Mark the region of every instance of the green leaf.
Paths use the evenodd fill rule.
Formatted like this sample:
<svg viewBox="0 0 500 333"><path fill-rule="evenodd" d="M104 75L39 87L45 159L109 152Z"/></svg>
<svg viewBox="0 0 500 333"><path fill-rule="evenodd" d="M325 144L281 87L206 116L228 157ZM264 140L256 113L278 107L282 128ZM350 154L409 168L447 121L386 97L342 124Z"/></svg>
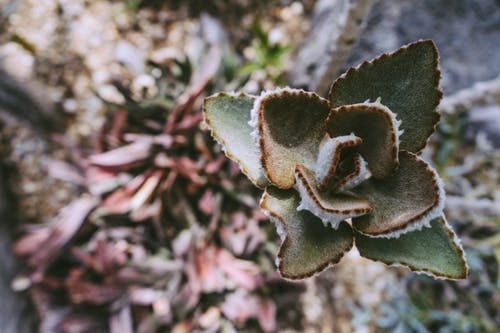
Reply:
<svg viewBox="0 0 500 333"><path fill-rule="evenodd" d="M368 168L375 178L385 178L392 174L395 168L398 166L399 124L394 113L385 106L378 102L373 103L363 103L343 106L335 109L332 109L327 119L326 124L328 133L331 138L346 135L351 133L363 139L362 144L357 148L368 164Z"/></svg>
<svg viewBox="0 0 500 333"><path fill-rule="evenodd" d="M259 150L253 139L251 134L253 129L249 124L250 119L255 97L241 93L237 94L219 93L205 99L203 109L205 121L211 129L212 135L223 147L227 156L237 163L238 163L243 173L258 187L263 188L269 184L261 164Z"/></svg>
<svg viewBox="0 0 500 333"><path fill-rule="evenodd" d="M330 109L328 101L313 93L295 89L286 88L263 93L257 100L252 111L252 120L256 131L256 135L262 154L262 164L271 183L282 189L292 188L295 182L294 171L296 164L303 164L310 168L313 168L317 158L320 143L326 133L324 122Z"/></svg>
<svg viewBox="0 0 500 333"><path fill-rule="evenodd" d="M357 146L362 143L362 139L352 134L351 135L339 136L332 138L325 137L321 143L317 160L315 166L314 171L319 190L324 191L328 188L330 183L336 172L337 167L341 159L341 155L345 155L346 148Z"/></svg>
<svg viewBox="0 0 500 333"><path fill-rule="evenodd" d="M390 54L385 54L369 62L365 62L356 68L352 68L335 81L330 89L329 98L333 107L351 104L361 103L367 100L375 100L380 96L383 104L389 107L402 121L401 127L404 131L400 139L400 149L416 152L422 150L440 117L436 109L443 94L439 87L440 73L438 66L438 52L432 40L422 40L408 45Z"/></svg>
<svg viewBox="0 0 500 333"><path fill-rule="evenodd" d="M348 218L364 215L371 211L371 205L367 200L356 197L352 195L344 194L331 194L327 192L320 192L314 174L303 165L297 165L295 172L296 180L296 186L301 198L300 206L296 209L303 210L308 210L321 219L325 225L330 224L335 230L342 221Z"/></svg>
<svg viewBox="0 0 500 333"><path fill-rule="evenodd" d="M415 154L405 151L400 151L399 155L400 167L388 178L383 180L370 178L351 190L352 192L369 201L373 208L372 213L353 219L353 227L357 230L370 236L391 237L397 237L401 234L427 226L431 220L441 215L443 209L445 196L442 182L433 168Z"/></svg>
<svg viewBox="0 0 500 333"><path fill-rule="evenodd" d="M262 198L260 206L270 217L272 221L276 223L282 242L277 258L279 271L282 276L289 279L302 279L318 273L340 261L345 252L349 251L353 244L353 233L348 223L342 222L337 230L324 226L318 218L309 212L297 210L300 198L297 192L293 190L280 190L271 187L266 189Z"/></svg>
<svg viewBox="0 0 500 333"><path fill-rule="evenodd" d="M420 230L407 233L397 238L386 239L384 238L374 238L355 232L356 246L362 256L374 260L381 261L387 264L399 264L407 266L413 271L424 272L439 277L451 279L466 279L468 268L464 257L464 253L455 234L443 216L433 220L430 225L430 228L424 228Z"/></svg>

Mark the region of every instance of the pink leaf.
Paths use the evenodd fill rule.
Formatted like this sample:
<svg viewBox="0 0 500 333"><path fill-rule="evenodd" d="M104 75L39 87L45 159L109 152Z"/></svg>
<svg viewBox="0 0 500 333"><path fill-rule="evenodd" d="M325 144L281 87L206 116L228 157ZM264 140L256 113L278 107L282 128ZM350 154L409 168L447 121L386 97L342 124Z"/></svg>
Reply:
<svg viewBox="0 0 500 333"><path fill-rule="evenodd" d="M227 295L225 300L223 304L221 305L221 309L224 315L233 322L241 325L245 323L248 319L253 318L257 318L259 310L259 301L256 295L249 295L245 292L238 288L234 293Z"/></svg>
<svg viewBox="0 0 500 333"><path fill-rule="evenodd" d="M226 160L226 156L222 155L221 154L218 158L206 164L205 168L205 172L208 174L215 174L221 170L219 169L223 166L222 165Z"/></svg>
<svg viewBox="0 0 500 333"><path fill-rule="evenodd" d="M77 168L69 163L62 161L54 159L49 159L49 160L46 166L49 175L55 178L72 183L73 184L83 186L86 184L86 179Z"/></svg>
<svg viewBox="0 0 500 333"><path fill-rule="evenodd" d="M43 227L31 233L25 235L15 242L13 246L13 252L18 256L25 256L30 255L34 253L39 250L42 245L45 244L49 236L51 235L52 231L50 227Z"/></svg>
<svg viewBox="0 0 500 333"><path fill-rule="evenodd" d="M113 169L126 170L138 165L145 160L151 157L152 140L141 140L131 144L102 153L90 156L89 160L92 165Z"/></svg>
<svg viewBox="0 0 500 333"><path fill-rule="evenodd" d="M264 332L268 333L269 332L276 332L276 314L277 310L276 305L272 300L268 299L260 299L260 305L257 318L260 325Z"/></svg>
<svg viewBox="0 0 500 333"><path fill-rule="evenodd" d="M206 293L215 292L221 292L225 287L225 281L224 276L222 272L217 265L217 251L215 247L211 246L198 253L195 259L197 272L201 283L201 290Z"/></svg>
<svg viewBox="0 0 500 333"><path fill-rule="evenodd" d="M131 210L131 202L133 194L143 185L148 176L149 172L145 172L138 175L128 182L124 187L120 188L112 193L103 200L103 205L106 209L107 213L112 214L123 214Z"/></svg>
<svg viewBox="0 0 500 333"><path fill-rule="evenodd" d="M150 305L160 298L165 296L164 292L152 288L146 287L142 287L134 286L130 287L127 293L129 299L132 304L141 305Z"/></svg>
<svg viewBox="0 0 500 333"><path fill-rule="evenodd" d="M174 253L176 257L181 257L187 253L189 249L192 244L193 235L192 234L189 230L184 230L173 240L172 244L172 248Z"/></svg>
<svg viewBox="0 0 500 333"><path fill-rule="evenodd" d="M200 113L196 113L196 114L184 116L182 120L175 125L172 132L174 133L178 133L180 132L189 130L194 128L197 127L200 122L203 118L202 114Z"/></svg>
<svg viewBox="0 0 500 333"><path fill-rule="evenodd" d="M135 194L131 200L130 204L132 209L137 209L144 205L151 197L154 191L158 185L163 174L161 170L155 170L152 175L148 177L141 187Z"/></svg>
<svg viewBox="0 0 500 333"><path fill-rule="evenodd" d="M36 281L41 279L46 269L60 254L60 250L68 244L78 231L88 216L98 204L98 200L94 198L84 197L77 199L67 206L60 212L52 226L50 235L47 238L41 245L39 249L29 260L28 265L34 269L32 279Z"/></svg>
<svg viewBox="0 0 500 333"><path fill-rule="evenodd" d="M70 277L66 281L65 286L68 291L68 294L72 303L77 304L87 303L95 305L100 305L107 304L119 298L122 294L124 292L113 286L99 285L82 280L78 277Z"/></svg>
<svg viewBox="0 0 500 333"><path fill-rule="evenodd" d="M119 311L113 313L109 321L110 333L132 333L134 332L132 316L130 305L123 306Z"/></svg>
<svg viewBox="0 0 500 333"><path fill-rule="evenodd" d="M228 277L230 279L243 288L247 290L251 290L255 289L258 284L260 279L258 275L260 269L253 262L245 260L238 259L234 257L231 253L221 248L218 252L217 263L220 268Z"/></svg>
<svg viewBox="0 0 500 333"><path fill-rule="evenodd" d="M209 189L205 191L205 192L201 198L198 203L198 208L206 215L212 215L214 208L215 201L214 198L213 192Z"/></svg>

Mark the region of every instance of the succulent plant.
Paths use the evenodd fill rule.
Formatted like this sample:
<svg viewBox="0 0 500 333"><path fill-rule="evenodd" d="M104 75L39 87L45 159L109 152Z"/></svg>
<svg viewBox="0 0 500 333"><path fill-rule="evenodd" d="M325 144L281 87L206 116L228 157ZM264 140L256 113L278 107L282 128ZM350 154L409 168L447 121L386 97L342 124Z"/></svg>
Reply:
<svg viewBox="0 0 500 333"><path fill-rule="evenodd" d="M297 89L283 88L262 92L259 97L241 93L219 93L204 99L204 118L213 136L222 146L227 156L239 164L243 173L258 187L265 190L259 206L275 223L282 242L277 258L278 270L284 278L299 279L311 276L335 264L355 245L363 257L393 265L404 265L415 271L441 278L464 279L468 269L460 242L444 217L443 210L445 195L443 184L435 170L418 155L424 148L439 119L437 107L442 96L437 49L431 40L421 40L348 70L332 84L326 100L315 93Z"/></svg>

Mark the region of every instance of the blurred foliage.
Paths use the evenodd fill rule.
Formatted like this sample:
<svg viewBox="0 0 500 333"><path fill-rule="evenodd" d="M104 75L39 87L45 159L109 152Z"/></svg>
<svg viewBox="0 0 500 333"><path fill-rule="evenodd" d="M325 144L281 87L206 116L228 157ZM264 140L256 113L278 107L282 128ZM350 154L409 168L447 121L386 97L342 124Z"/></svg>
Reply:
<svg viewBox="0 0 500 333"><path fill-rule="evenodd" d="M440 140L437 144L435 160L438 169L442 171L448 164L453 163L453 159L457 153L460 143L460 133L462 132L465 121L463 117L442 117L438 125L437 130L440 136Z"/></svg>
<svg viewBox="0 0 500 333"><path fill-rule="evenodd" d="M253 23L255 39L251 46L255 56L248 62L241 67L241 75L248 75L257 71L262 71L267 74L268 78L277 85L284 85L285 83L283 75L284 73L284 60L283 58L291 52L291 46L271 42L267 33L263 31L262 27L257 19Z"/></svg>
<svg viewBox="0 0 500 333"><path fill-rule="evenodd" d="M351 304L350 309L353 316L352 326L371 324L375 326L377 332L418 333L497 333L500 325L500 219L480 212L454 211L447 210L456 232L464 242L469 271L468 279L460 282L435 280L425 276L418 276L406 274L400 279L401 285L388 289L388 298L374 312ZM468 197L492 197L499 188L499 176L500 156L498 150L485 149L478 141L466 136L467 113L458 115L442 117L437 133L433 139L434 151L434 159L440 171L446 175L450 194Z"/></svg>
<svg viewBox="0 0 500 333"><path fill-rule="evenodd" d="M273 257L277 250L274 227L255 211L254 188L232 163L227 162L206 132L200 130L200 97L176 119L175 144L168 148L157 142L142 163L126 169L104 168L102 174L111 186L96 196L101 200L109 199L135 177L145 174L148 178L152 176L150 169L162 168L161 182L166 182L169 171L176 170L177 176L166 192L157 187L145 202L149 208L159 199L162 218L143 210L144 216L132 211L106 215L97 210L86 220L73 239L54 253L41 281L35 281L30 292L44 324L58 324L72 332L105 332L112 318L132 316L135 324L141 324L139 332L174 331L178 332L235 331L258 332L263 331L256 312L243 312L251 306L256 310L263 300L275 302L278 327L303 330L303 314L298 301L304 286L276 279ZM391 286L388 298L374 311L349 303L353 328L363 327L368 323L378 332L498 332L500 301L500 218L456 213L452 222L464 242L471 271L469 280L463 283L436 281L427 277L408 274L400 278L401 286ZM113 82L128 102L124 105L108 105L107 118L100 133L93 133L94 148L68 147L74 158L59 165L54 172L69 172L79 180L89 178L87 158L123 147L140 138L161 136L168 117L181 102L180 98L190 86L190 80L199 65L191 63L186 56L165 66L150 64L155 73L157 93L150 95L146 88L139 97L124 82ZM255 20L254 28L239 35L233 32L241 30L242 16L252 12L257 16L274 3L265 1L124 0L132 15L143 7L159 8L166 6L183 9L196 18L203 10L214 14L226 24L231 35L230 47L224 49L218 73L208 82L200 96L221 90L237 90L253 80L251 72L265 72L267 84L281 84L285 58L290 52L289 46L271 43L260 22ZM443 117L434 143L439 171L449 175L448 180L466 180L473 185L490 185L481 196L490 197L499 180L491 177L498 168L498 151L486 155L462 136L466 117ZM196 279L187 277L186 268L211 263L208 275L220 273L220 267L205 255L226 252L244 268L251 267L250 281L257 282L258 287L246 289L233 278L226 278L223 290L215 292L206 286L199 292L199 302L194 307L181 296L166 306L157 292L175 293L186 290ZM55 233L54 224L27 225L23 229L28 237L31 255L48 250L47 243L39 243L36 236L43 238L49 232ZM156 156L163 153L177 162L161 167L155 164ZM177 256L173 245L190 243L192 253ZM241 52L246 47L252 48L257 56L244 64ZM0 10L2 16L8 15L19 1L13 0ZM134 292L135 303L129 308L123 295ZM211 223L215 207L220 213L215 232ZM465 158L470 155L476 159L472 167L463 168ZM87 183L73 184L81 192L88 192ZM304 1L305 12L309 12L315 1ZM40 263L29 261L27 275ZM219 318L219 327L214 329L209 318ZM134 190L121 198L129 199L140 192ZM246 315L239 318L231 307ZM264 238L251 243L257 234ZM184 19L183 12L174 19ZM265 313L272 314L272 305ZM224 312L221 305L227 302Z"/></svg>
<svg viewBox="0 0 500 333"><path fill-rule="evenodd" d="M183 330L191 332L206 332L243 330L273 332L280 321L282 326L295 327L300 325L300 310L294 302L303 289L301 285L292 284L278 277L273 261L277 249L272 226L267 223L251 193L256 191L242 175L236 165L227 160L205 131L200 131L201 114L199 110L202 97L230 84L238 88L247 81L241 80L237 68L237 56L230 50L213 47L205 51L201 63L194 64L188 57L180 57L165 65L150 63L150 71L156 82L139 90L119 81L112 82L126 102L123 106L107 102L108 112L101 130L93 136L92 151L71 148L74 154L71 163L59 161L51 166L51 175L63 178L68 170L78 181L73 184L89 195L75 199L51 224L28 230L15 244L15 253L27 259L28 265L24 278L28 279L44 328L70 332L98 331L117 320L133 323L132 331ZM65 312L55 320L49 319L61 311ZM118 327L111 332L121 332Z"/></svg>
<svg viewBox="0 0 500 333"><path fill-rule="evenodd" d="M401 279L401 286L391 286L387 291L388 298L373 311L349 303L349 307L353 316L352 327L374 326L377 332L417 333L497 333L500 321L498 310L500 303L498 281L498 264L490 248L484 247L477 248L466 247L467 257L470 269L468 281L459 282L435 280L425 276L407 275Z"/></svg>

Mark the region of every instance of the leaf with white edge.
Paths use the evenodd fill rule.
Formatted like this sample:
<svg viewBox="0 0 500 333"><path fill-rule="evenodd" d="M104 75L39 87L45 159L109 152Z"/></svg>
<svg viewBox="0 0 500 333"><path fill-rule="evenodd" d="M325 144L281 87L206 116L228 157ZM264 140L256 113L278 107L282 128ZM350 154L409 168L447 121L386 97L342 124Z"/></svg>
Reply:
<svg viewBox="0 0 500 333"><path fill-rule="evenodd" d="M302 164L312 168L316 162L320 143L325 135L325 126L324 122L330 109L329 102L315 94L296 89L285 88L265 92L256 100L252 113L252 123L256 129L255 136L262 153L262 163L269 181L279 188L286 189L293 187L295 181L294 174L295 165Z"/></svg>
<svg viewBox="0 0 500 333"><path fill-rule="evenodd" d="M424 228L420 230L407 233L397 238L390 239L376 238L369 237L356 232L355 234L356 246L362 256L374 260L381 261L387 264L406 265L413 271L426 273L436 277L451 279L466 279L468 269L463 250L456 235L448 224L443 216L433 220L430 224L430 228Z"/></svg>
<svg viewBox="0 0 500 333"><path fill-rule="evenodd" d="M373 208L372 213L353 219L353 227L364 234L374 237L384 237L388 238L399 237L401 234L428 226L431 220L441 215L443 210L445 195L443 184L436 172L431 166L416 155L406 151L400 151L399 156L400 166L391 177L381 180L370 178L351 190L352 192L369 201Z"/></svg>
<svg viewBox="0 0 500 333"><path fill-rule="evenodd" d="M321 219L325 225L330 224L334 229L338 228L339 224L344 220L348 218L364 215L371 211L371 205L367 200L355 197L356 196L345 194L330 194L327 192L322 192L318 191L316 180L312 171L301 165L297 165L295 172L296 180L296 186L301 198L301 202L298 208L300 210L308 210Z"/></svg>
<svg viewBox="0 0 500 333"><path fill-rule="evenodd" d="M362 143L362 139L352 134L351 135L341 136L330 138L326 136L321 143L318 156L314 170L315 175L320 191L324 191L327 189L341 159L341 154L344 149L348 147L353 147Z"/></svg>
<svg viewBox="0 0 500 333"><path fill-rule="evenodd" d="M223 147L227 156L240 165L243 173L258 187L263 188L269 184L261 164L260 157L260 153L258 147L255 143L251 134L253 129L249 124L251 117L251 112L256 97L242 93L238 94L219 93L205 99L203 109L205 121L212 131L212 135Z"/></svg>
<svg viewBox="0 0 500 333"><path fill-rule="evenodd" d="M284 190L268 187L261 200L260 206L276 225L282 241L277 260L279 272L284 278L293 279L304 279L322 271L328 267L338 263L345 253L351 249L353 244L353 232L348 223L342 222L337 230L324 226L317 217L307 211L297 211L300 199L298 193L294 190Z"/></svg>
<svg viewBox="0 0 500 333"><path fill-rule="evenodd" d="M380 97L383 103L403 121L401 127L404 131L400 139L400 149L417 152L424 148L429 137L434 131L435 126L439 119L439 114L436 109L442 97L442 92L439 86L440 74L438 67L439 58L436 47L431 40L421 40L403 47L392 53L383 55L369 62L365 62L356 68L352 68L338 78L330 88L329 97L332 107L360 103L369 100L373 101Z"/></svg>
<svg viewBox="0 0 500 333"><path fill-rule="evenodd" d="M370 177L371 177L371 174L367 167L367 163L359 153L355 153L344 161L350 166L345 166L341 165L339 172L334 175L335 184L333 184L332 191L346 191L351 189L355 187Z"/></svg>
<svg viewBox="0 0 500 333"><path fill-rule="evenodd" d="M400 123L396 118L394 113L381 103L376 102L374 103L364 103L342 106L338 108L332 109L327 119L326 124L328 133L332 138L353 133L364 140L357 149L368 163L368 167L374 178L385 178L391 175L398 165L398 158L399 132L398 128Z"/></svg>

